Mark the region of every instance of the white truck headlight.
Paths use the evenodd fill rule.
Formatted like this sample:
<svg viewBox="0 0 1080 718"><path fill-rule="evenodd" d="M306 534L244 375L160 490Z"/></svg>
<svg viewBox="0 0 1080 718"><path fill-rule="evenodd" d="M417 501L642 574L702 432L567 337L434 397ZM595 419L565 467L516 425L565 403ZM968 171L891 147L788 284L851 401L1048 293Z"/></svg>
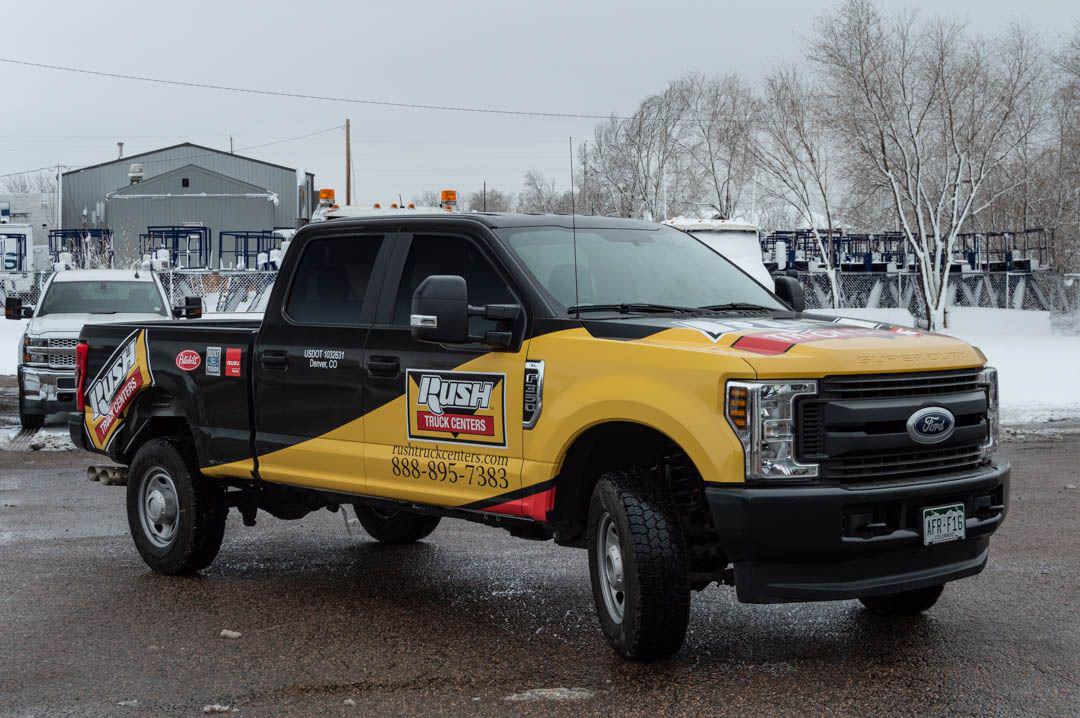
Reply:
<svg viewBox="0 0 1080 718"><path fill-rule="evenodd" d="M798 397L817 395L817 382L810 380L796 381L730 381L727 385L725 408L728 421L742 442L745 461L745 475L747 480L805 480L818 477L818 465L800 463L795 456L795 403Z"/></svg>
<svg viewBox="0 0 1080 718"><path fill-rule="evenodd" d="M997 369L987 366L980 371L978 383L986 389L988 397L987 414L987 419L989 427L987 442L982 446L982 454L984 458L990 457L996 450L999 440L999 401L998 378Z"/></svg>
<svg viewBox="0 0 1080 718"><path fill-rule="evenodd" d="M24 336L22 350L22 360L25 365L48 365L48 357L47 352L48 342L47 338L33 337Z"/></svg>

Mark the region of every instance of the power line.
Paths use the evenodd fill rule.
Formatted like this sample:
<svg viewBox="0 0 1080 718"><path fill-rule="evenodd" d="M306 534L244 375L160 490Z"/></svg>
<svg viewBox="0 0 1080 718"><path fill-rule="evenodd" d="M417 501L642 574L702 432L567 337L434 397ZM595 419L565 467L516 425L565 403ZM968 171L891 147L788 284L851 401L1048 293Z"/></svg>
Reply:
<svg viewBox="0 0 1080 718"><path fill-rule="evenodd" d="M308 138L343 128L343 124L319 130L262 144L245 147L237 148L237 153ZM229 154L225 149L215 152L195 154L177 158L150 160L141 160L141 164L152 164L166 162L176 162L215 156L222 153ZM58 165L52 165L45 167L0 175L1 178L34 173L44 170L54 170ZM81 169L86 166L72 167L65 165L70 171ZM138 153L132 157L138 157Z"/></svg>
<svg viewBox="0 0 1080 718"><path fill-rule="evenodd" d="M166 85L244 93L248 94L349 103L374 106L486 114L556 118L603 120L610 119L630 119L610 115L512 110L506 109L412 103L369 99L339 97L238 87L196 82L175 80L93 70L25 61L8 58L0 58L0 62L41 69L47 69L115 79L132 80Z"/></svg>

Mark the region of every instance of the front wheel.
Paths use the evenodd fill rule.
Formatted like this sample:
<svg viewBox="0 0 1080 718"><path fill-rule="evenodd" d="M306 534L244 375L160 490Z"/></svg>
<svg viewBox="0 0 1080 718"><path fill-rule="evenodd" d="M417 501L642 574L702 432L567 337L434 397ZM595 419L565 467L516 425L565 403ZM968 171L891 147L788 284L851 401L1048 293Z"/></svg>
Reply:
<svg viewBox="0 0 1080 718"><path fill-rule="evenodd" d="M934 606L944 591L944 583L931 587L885 595L862 598L860 601L867 610L875 614L885 616L913 616L925 611Z"/></svg>
<svg viewBox="0 0 1080 718"><path fill-rule="evenodd" d="M391 544L400 544L416 542L430 535L440 523L440 517L374 507L358 504L354 506L359 521L367 533L379 542Z"/></svg>
<svg viewBox="0 0 1080 718"><path fill-rule="evenodd" d="M228 511L222 485L218 482L202 475L198 468L194 448L189 442L179 439L150 440L138 450L131 464L127 486L127 509L129 528L137 549L146 564L156 572L170 575L196 572L208 566L216 556L221 545Z"/></svg>
<svg viewBox="0 0 1080 718"><path fill-rule="evenodd" d="M29 413L26 409L20 386L19 407L19 415L21 428L25 430L38 429L43 427L46 418L45 414L41 414Z"/></svg>
<svg viewBox="0 0 1080 718"><path fill-rule="evenodd" d="M596 486L590 503L588 525L588 544L590 573L595 603L603 633L614 650L623 657L635 660L651 660L669 656L679 650L684 640L689 620L690 593L682 532L675 510L659 476L651 470L613 471L602 476Z"/></svg>

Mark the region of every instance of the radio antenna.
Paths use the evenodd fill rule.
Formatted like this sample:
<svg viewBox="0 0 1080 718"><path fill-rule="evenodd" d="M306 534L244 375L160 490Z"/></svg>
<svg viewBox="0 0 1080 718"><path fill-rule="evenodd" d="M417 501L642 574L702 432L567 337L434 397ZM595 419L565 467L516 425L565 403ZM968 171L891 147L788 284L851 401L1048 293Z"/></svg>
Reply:
<svg viewBox="0 0 1080 718"><path fill-rule="evenodd" d="M573 255L574 281L575 294L574 301L574 306L580 305L580 296L578 274L578 259L576 239L576 211L575 194L574 171L573 140L572 135L569 139L569 143L571 206L572 244Z"/></svg>

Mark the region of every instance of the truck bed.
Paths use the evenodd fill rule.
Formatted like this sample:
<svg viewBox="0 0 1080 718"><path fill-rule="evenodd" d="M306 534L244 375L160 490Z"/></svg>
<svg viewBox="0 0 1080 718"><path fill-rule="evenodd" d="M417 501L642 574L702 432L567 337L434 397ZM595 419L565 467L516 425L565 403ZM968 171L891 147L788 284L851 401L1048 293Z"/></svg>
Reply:
<svg viewBox="0 0 1080 718"><path fill-rule="evenodd" d="M202 467L208 467L249 459L252 455L251 384L251 355L260 320L204 320L158 321L86 325L79 338L88 344L86 389L88 415L84 420L86 448L122 456L151 411L170 412L187 417ZM147 393L154 401L139 400L137 415L126 416L135 396Z"/></svg>

